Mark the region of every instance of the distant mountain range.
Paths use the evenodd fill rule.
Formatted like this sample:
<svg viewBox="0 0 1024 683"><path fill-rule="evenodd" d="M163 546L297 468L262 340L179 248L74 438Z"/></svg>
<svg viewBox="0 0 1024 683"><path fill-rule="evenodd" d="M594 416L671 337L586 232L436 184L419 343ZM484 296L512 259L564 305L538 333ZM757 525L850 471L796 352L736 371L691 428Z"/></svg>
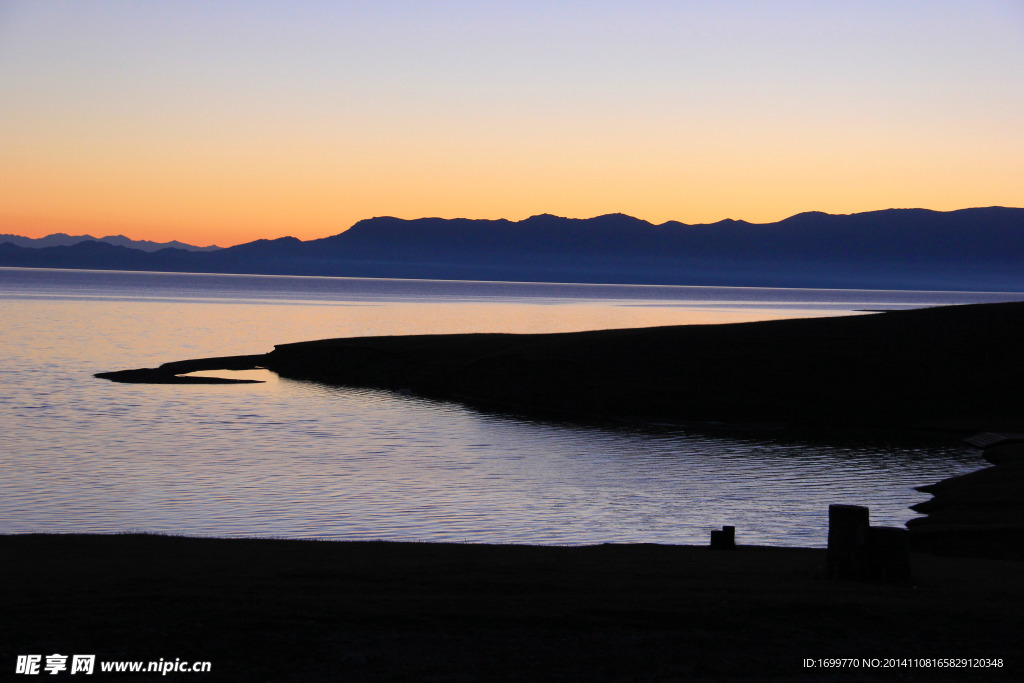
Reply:
<svg viewBox="0 0 1024 683"><path fill-rule="evenodd" d="M846 215L808 212L775 223L759 224L730 220L698 225L669 222L658 225L617 213L589 219L570 219L544 214L520 221L423 218L411 221L388 217L363 220L339 235L308 241L287 237L207 251L166 248L151 252L98 241L39 248L0 244L0 266L440 279L657 284L958 290L1024 291L1024 208L989 207L943 212L920 209L894 209Z"/></svg>
<svg viewBox="0 0 1024 683"><path fill-rule="evenodd" d="M161 243L145 240L133 240L122 235L114 235L98 238L88 235L74 236L63 233L55 233L42 238L31 238L8 234L0 234L0 243L9 242L17 246L32 248L40 248L60 246L72 246L85 241L96 241L130 248L148 252L153 252L167 248L181 249L191 251L214 251L221 248L216 246L201 247L174 241Z"/></svg>

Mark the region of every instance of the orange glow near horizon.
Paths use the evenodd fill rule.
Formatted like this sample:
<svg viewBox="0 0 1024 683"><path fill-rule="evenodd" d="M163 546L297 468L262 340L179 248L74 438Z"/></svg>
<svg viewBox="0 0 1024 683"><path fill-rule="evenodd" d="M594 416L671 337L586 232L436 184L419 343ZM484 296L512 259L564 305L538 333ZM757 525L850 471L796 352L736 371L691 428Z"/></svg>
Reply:
<svg viewBox="0 0 1024 683"><path fill-rule="evenodd" d="M14 2L0 21L0 89L8 100L0 124L0 232L38 238L56 232L228 246L261 238L330 236L374 216L521 219L544 212L578 219L616 212L655 222L711 223L728 218L766 224L807 210L848 213L894 208L950 210L981 206L1024 206L1024 89L1024 21L1012 2L932 3L925 22L910 1L873 9L818 3L747 0L741 3L587 3L587 11L544 4L497 2L487 8L427 8L394 0L295 11L225 1L202 17L149 3L128 3L123 12L65 4Z"/></svg>
<svg viewBox="0 0 1024 683"><path fill-rule="evenodd" d="M619 211L657 224L674 219L686 223L708 223L730 218L765 224L810 209L842 214L898 207L948 210L991 205L1024 206L1024 184L1005 168L1021 163L1009 148L999 151L995 140L985 141L990 149L985 163L972 156L972 146L933 152L926 140L871 140L866 130L859 139L817 141L812 151L751 139L732 147L706 144L698 150L700 135L665 137L660 151L655 139L636 136L613 145L586 149L585 140L569 136L542 149L538 143L520 150L445 149L443 142L420 149L381 147L358 158L325 148L316 160L284 141L279 148L239 143L233 148L191 155L147 144L148 152L129 159L100 149L79 165L59 156L44 164L38 159L0 177L5 197L0 214L0 232L39 237L55 232L95 235L124 234L132 238L227 246L257 239L287 236L309 239L338 234L360 220L374 216L521 219L543 212L580 219Z"/></svg>

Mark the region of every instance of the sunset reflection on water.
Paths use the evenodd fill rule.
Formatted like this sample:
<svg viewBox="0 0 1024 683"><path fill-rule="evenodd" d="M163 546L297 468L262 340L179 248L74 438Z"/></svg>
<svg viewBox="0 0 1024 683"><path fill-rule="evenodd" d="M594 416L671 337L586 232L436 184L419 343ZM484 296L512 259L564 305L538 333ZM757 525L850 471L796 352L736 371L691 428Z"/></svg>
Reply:
<svg viewBox="0 0 1024 683"><path fill-rule="evenodd" d="M0 269L0 314L5 324L0 353L5 392L0 398L0 454L0 518L3 532L119 531L133 529L190 534L540 543L705 542L707 529L735 523L744 542L817 546L829 503L869 504L875 523L900 524L915 515L906 507L927 497L912 488L979 467L980 458L960 448L810 444L746 436L739 438L664 427L630 430L537 422L409 396L283 380L264 370L248 375L264 384L184 386L116 384L92 378L93 373L202 357L266 353L276 344L335 337L470 332L555 332L664 325L721 323L839 314L861 308L906 307L965 302L964 294L792 291L381 281L49 271L29 272Z"/></svg>

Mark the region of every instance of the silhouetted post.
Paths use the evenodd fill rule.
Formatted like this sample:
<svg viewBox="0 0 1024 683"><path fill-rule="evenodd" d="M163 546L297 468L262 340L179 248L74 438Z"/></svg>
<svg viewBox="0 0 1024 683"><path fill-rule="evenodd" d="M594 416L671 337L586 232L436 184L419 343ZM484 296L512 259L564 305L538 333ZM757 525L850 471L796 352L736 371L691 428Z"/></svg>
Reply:
<svg viewBox="0 0 1024 683"><path fill-rule="evenodd" d="M837 579L861 578L864 573L864 566L869 523L869 508L855 505L829 505L829 524L826 577Z"/></svg>
<svg viewBox="0 0 1024 683"><path fill-rule="evenodd" d="M735 548L735 526L723 526L722 530L712 530L710 548L722 550Z"/></svg>
<svg viewBox="0 0 1024 683"><path fill-rule="evenodd" d="M868 580L892 583L911 583L911 573L909 547L909 530L901 527L869 527L866 545L866 559L865 573Z"/></svg>

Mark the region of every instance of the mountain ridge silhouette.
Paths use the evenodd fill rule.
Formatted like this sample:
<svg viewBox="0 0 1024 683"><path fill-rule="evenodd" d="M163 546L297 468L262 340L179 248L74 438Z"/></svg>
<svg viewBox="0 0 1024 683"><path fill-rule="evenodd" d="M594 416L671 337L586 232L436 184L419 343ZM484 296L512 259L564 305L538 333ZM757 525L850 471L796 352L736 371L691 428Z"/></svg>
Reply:
<svg viewBox="0 0 1024 683"><path fill-rule="evenodd" d="M203 247L185 243L175 240L168 242L156 242L149 240L134 240L123 235L109 235L98 238L91 235L79 235L75 236L59 232L39 238L32 238L9 234L0 234L0 243L9 242L18 246L32 248L42 248L56 246L70 246L87 241L96 241L151 252L167 248L174 248L192 251L210 251L222 249L217 246L209 246Z"/></svg>
<svg viewBox="0 0 1024 683"><path fill-rule="evenodd" d="M5 266L440 279L703 285L1024 291L1024 208L986 207L943 212L924 209L890 209L850 214L804 212L770 224L727 219L709 224L653 223L624 214L608 214L584 220L541 214L518 221L509 220L377 217L361 220L342 233L306 241L290 237L264 239L205 253L166 248L152 253L100 243L32 249L0 244L0 265Z"/></svg>

